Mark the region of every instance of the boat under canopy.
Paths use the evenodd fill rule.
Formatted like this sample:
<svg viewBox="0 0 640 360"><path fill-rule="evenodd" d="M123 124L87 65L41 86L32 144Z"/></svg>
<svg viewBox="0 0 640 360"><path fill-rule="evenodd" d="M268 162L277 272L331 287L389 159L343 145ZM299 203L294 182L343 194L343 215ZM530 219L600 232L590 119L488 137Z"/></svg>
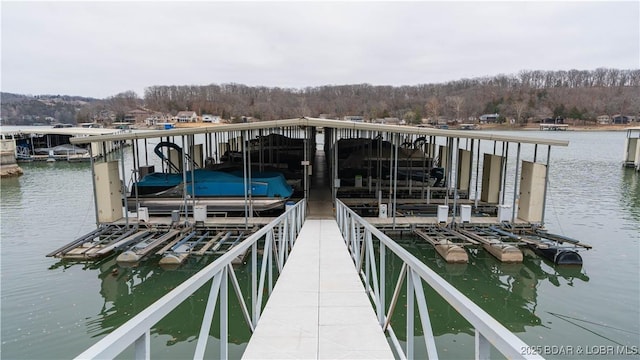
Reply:
<svg viewBox="0 0 640 360"><path fill-rule="evenodd" d="M183 179L187 178L186 187L187 195L191 197L244 197L245 191L253 197L267 197L285 199L290 197L293 191L282 174L277 172L260 172L251 177L250 188L240 172L227 172L203 169L197 169L192 172L188 171L185 175L172 173L152 173L148 174L132 186L132 197L136 195L140 197L177 197L182 195Z"/></svg>

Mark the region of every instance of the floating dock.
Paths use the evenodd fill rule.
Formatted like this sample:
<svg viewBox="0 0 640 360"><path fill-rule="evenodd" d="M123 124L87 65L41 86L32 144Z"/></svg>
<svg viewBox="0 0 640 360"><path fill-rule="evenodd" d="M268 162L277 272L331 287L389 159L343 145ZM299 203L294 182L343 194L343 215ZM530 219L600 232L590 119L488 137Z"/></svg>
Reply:
<svg viewBox="0 0 640 360"><path fill-rule="evenodd" d="M560 124L546 123L542 123L539 125L539 129L545 131L565 131L569 129L569 125L567 124Z"/></svg>
<svg viewBox="0 0 640 360"><path fill-rule="evenodd" d="M99 260L117 254L116 261L123 266L131 266L143 261L149 260L153 257L160 257L158 264L167 268L174 268L179 266L192 256L198 257L225 253L254 232L259 227L254 227L247 231L241 230L242 224L227 221L228 226L218 223L193 225L183 228L177 227L173 228L165 222L158 222L152 226L146 222L136 222L127 226L113 224L104 226L77 239L62 247L51 252L46 256L78 261L93 260ZM241 263L244 259L244 254L233 263Z"/></svg>
<svg viewBox="0 0 640 360"><path fill-rule="evenodd" d="M457 233L445 227L437 226L427 228L414 230L414 233L431 244L440 255L449 263L468 263L468 257L463 246L466 244L478 245L477 241L470 239L464 239Z"/></svg>
<svg viewBox="0 0 640 360"><path fill-rule="evenodd" d="M93 166L96 197L96 222L102 231L78 239L52 255L65 258L91 259L117 253L120 263L137 262L154 255L162 256L161 263L165 265L181 263L194 254L217 248L222 243L240 241L226 232L242 230L249 233L283 211L287 203L303 197L308 200L322 187L325 198L339 199L382 231L408 231L431 244L447 262L468 262L466 247L482 248L501 262L522 262L522 247L530 247L540 255L560 264L565 256L546 255L560 248L557 242L530 232L516 234L502 228L503 224L532 229L543 228L549 156L552 146L567 146L567 141L535 139L475 132L347 122L306 118L275 121L195 128L110 134L71 139L72 143L101 148L106 143L131 144L134 164L127 164L132 178L125 181L129 177L122 160L96 162ZM247 180L257 171L280 171L296 184L293 199L256 197L255 191L247 191L243 198L191 197L182 185L151 195L139 195L134 186L147 174L152 173L181 178L189 185L193 180L188 176L198 169L241 172ZM161 166L149 165L147 139L160 139L164 147L155 147L153 153L161 158ZM505 167L515 167L514 187L508 190ZM523 158L520 148L526 145L533 147L533 156ZM517 149L515 162L508 157L510 144ZM322 128L322 146L317 146L317 128ZM218 235L221 243L211 243ZM118 206L127 202L127 210ZM546 146L546 154L538 149Z"/></svg>
<svg viewBox="0 0 640 360"><path fill-rule="evenodd" d="M430 324L421 278L429 277L427 267L382 233L408 232L434 248L449 263L468 263L467 248L481 249L503 262L523 262L522 248L530 248L556 264L572 263L570 251L590 248L577 241L543 232L551 146L567 146L567 141L525 138L488 133L360 123L307 118L109 135L71 141L78 144L123 141L131 144L132 164L122 160L99 161L92 165L98 229L49 255L86 257L101 251L117 257L122 266L141 261L157 261L160 266L177 267L191 257L227 252L166 296L184 299L211 280L207 309L196 349L196 357L203 357L217 300L220 309L228 309L228 293L236 291L246 323L253 334L243 358L392 358L394 354L385 336L385 285L382 273L378 281L367 278L378 276L377 257L384 270L382 251L378 256L372 233L405 262L388 311L392 312L406 281L408 309L412 309L407 321L407 358L413 358L414 299L418 305L422 326ZM195 177L196 170L235 171L245 179L242 196L236 196L234 207L217 198L188 192L198 186L216 187ZM489 358L490 338L510 339L493 345L507 347L520 341L494 320L486 322L474 315L484 312L469 301L465 306L466 319L482 327L476 329L476 358ZM269 197L283 201L275 208L264 211L253 205L262 198L252 182L253 173L273 170L296 184L290 195ZM135 342L140 355L148 354L149 331L128 324L108 335L86 354L117 354L113 339L130 339L125 347ZM242 294L231 264L242 260L246 250L260 243L267 248L251 253L251 301ZM228 357L228 312L220 312L220 358ZM170 184L156 183L145 194L131 188L152 172L157 179L172 179ZM174 144L157 150L161 165L149 161L148 141ZM261 317L262 296L270 292L271 272L282 270ZM149 200L169 197L172 201L165 210L151 209ZM424 335L429 357L437 357L433 336ZM159 301L148 313L168 314L167 302ZM438 289L457 299L455 290L443 279ZM523 357L515 347L502 354L509 358ZM404 351L394 334L391 339L395 350ZM374 313L371 303L384 302ZM532 151L521 152L522 146L530 146ZM354 253L349 255L345 237ZM341 201L350 208L348 217ZM242 241L253 232L258 236Z"/></svg>
<svg viewBox="0 0 640 360"><path fill-rule="evenodd" d="M509 241L510 238L490 228L486 229L475 227L467 228L461 227L456 230L466 236L477 241L489 253L501 262L510 263L521 263L523 260L523 254L518 248L517 244Z"/></svg>

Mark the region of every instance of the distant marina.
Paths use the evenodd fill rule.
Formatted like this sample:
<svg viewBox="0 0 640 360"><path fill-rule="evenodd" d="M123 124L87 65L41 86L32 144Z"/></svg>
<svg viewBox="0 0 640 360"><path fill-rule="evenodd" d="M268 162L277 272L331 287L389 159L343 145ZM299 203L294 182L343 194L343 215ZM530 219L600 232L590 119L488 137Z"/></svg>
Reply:
<svg viewBox="0 0 640 360"><path fill-rule="evenodd" d="M54 161L58 160L69 161L89 161L90 150L93 157L100 157L119 149L123 143L106 143L99 147L96 146L91 149L75 146L70 143L71 137L76 137L93 136L120 133L126 130L88 127L56 126L49 127L41 126L28 126L26 127L3 127L0 133L3 140L13 140L15 151L15 157L18 162L39 161Z"/></svg>

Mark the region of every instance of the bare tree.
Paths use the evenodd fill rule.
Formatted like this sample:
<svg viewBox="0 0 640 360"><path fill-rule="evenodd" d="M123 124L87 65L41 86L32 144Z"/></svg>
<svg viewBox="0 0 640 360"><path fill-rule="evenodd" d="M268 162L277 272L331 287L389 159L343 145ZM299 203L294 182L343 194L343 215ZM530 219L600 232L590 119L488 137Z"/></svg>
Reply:
<svg viewBox="0 0 640 360"><path fill-rule="evenodd" d="M425 106L426 112L431 118L431 123L437 124L439 119L440 111L441 106L440 101L437 97L433 96L428 99L428 100Z"/></svg>
<svg viewBox="0 0 640 360"><path fill-rule="evenodd" d="M460 96L447 96L445 99L446 103L450 106L451 106L454 111L455 115L455 119L456 121L460 121L460 113L462 109L462 107L464 103L464 98Z"/></svg>
<svg viewBox="0 0 640 360"><path fill-rule="evenodd" d="M521 124L524 122L522 118L523 113L524 113L528 106L527 102L522 100L517 100L519 101L515 101L512 103L512 107L515 113L516 117L516 122L517 124Z"/></svg>

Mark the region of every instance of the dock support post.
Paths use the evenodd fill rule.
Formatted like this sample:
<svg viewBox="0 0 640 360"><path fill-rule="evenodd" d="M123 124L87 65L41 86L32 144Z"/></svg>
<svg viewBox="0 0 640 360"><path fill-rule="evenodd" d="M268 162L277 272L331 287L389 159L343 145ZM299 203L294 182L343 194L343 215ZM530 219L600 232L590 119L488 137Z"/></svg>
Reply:
<svg viewBox="0 0 640 360"><path fill-rule="evenodd" d="M122 218L122 214L123 208L121 195L123 191L118 168L118 161L113 161L97 163L93 166L94 192L96 195L96 210L98 215L97 219L98 223L112 222Z"/></svg>
<svg viewBox="0 0 640 360"><path fill-rule="evenodd" d="M96 179L95 166L94 168L95 163L93 153L93 144L92 144L88 147L90 158L90 162L92 182L93 194L94 205L96 226L99 226L100 223L99 218L99 210L97 197L98 197L96 185ZM128 209L128 204L127 207Z"/></svg>
<svg viewBox="0 0 640 360"><path fill-rule="evenodd" d="M23 170L18 166L16 159L16 144L14 139L2 139L0 142L0 177L8 177L19 176L23 174Z"/></svg>
<svg viewBox="0 0 640 360"><path fill-rule="evenodd" d="M484 156L481 193L480 198L481 201L492 204L498 204L500 200L500 192L502 169L502 157L498 155L494 155L485 153Z"/></svg>
<svg viewBox="0 0 640 360"><path fill-rule="evenodd" d="M400 138L400 134L396 133L395 136L395 153L394 160L395 166L393 167L394 171L392 179L394 187L393 190L393 200L392 207L393 227L394 231L396 227L396 210L397 196L398 168L398 157Z"/></svg>
<svg viewBox="0 0 640 360"><path fill-rule="evenodd" d="M543 203L542 207L541 226L544 226L545 220L545 215L546 211L545 211L547 199L548 186L549 180L549 171L550 157L551 147L552 146L548 145L546 164L545 183L544 188Z"/></svg>
<svg viewBox="0 0 640 360"><path fill-rule="evenodd" d="M505 200L506 192L506 175L508 163L509 143L507 142L503 142L503 156L502 161L503 161L500 176L502 185L500 191L501 195L500 204L504 204Z"/></svg>
<svg viewBox="0 0 640 360"><path fill-rule="evenodd" d="M521 147L521 143L518 143L517 150L516 165L514 181L514 190L512 208L512 212L511 223L513 224L515 221L515 215L517 211L516 202L518 194L518 185L519 173L520 161Z"/></svg>
<svg viewBox="0 0 640 360"><path fill-rule="evenodd" d="M480 162L481 144L481 140L478 139L477 145L476 162L475 186L475 192L474 196L475 200L475 208L477 209L480 196L478 192L479 178L479 166Z"/></svg>
<svg viewBox="0 0 640 360"><path fill-rule="evenodd" d="M182 168L183 188L184 212L185 222L188 218L188 197L187 174L186 176L187 169L187 165L185 152L187 148L184 135L181 136L182 149L180 163ZM192 183L192 195L195 196L195 183Z"/></svg>
<svg viewBox="0 0 640 360"><path fill-rule="evenodd" d="M125 217L125 224L128 228L129 224L129 216L128 205L125 192L127 191L123 188L121 190L121 196L123 205L124 203L125 209L124 213ZM121 146L120 150L120 154L121 154L120 160L122 175L122 181L124 182L126 178L125 172L124 157L124 150Z"/></svg>

